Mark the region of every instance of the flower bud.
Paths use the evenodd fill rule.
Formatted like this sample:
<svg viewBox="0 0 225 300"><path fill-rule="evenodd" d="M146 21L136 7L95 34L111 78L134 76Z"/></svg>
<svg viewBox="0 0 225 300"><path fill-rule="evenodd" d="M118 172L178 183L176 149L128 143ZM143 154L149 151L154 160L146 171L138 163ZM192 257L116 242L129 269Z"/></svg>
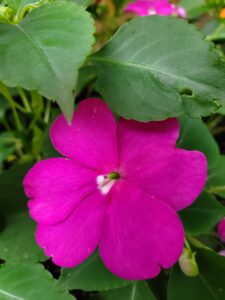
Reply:
<svg viewBox="0 0 225 300"><path fill-rule="evenodd" d="M185 248L184 248L183 252L180 258L179 259L179 265L183 273L187 276L193 277L198 275L199 273L198 265L197 264L195 258L195 253L193 253Z"/></svg>

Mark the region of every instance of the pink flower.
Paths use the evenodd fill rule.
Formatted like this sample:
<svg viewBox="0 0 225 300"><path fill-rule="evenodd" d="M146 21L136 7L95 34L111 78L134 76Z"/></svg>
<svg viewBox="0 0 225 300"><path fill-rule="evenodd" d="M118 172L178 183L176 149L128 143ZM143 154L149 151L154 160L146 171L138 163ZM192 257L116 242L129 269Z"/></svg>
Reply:
<svg viewBox="0 0 225 300"><path fill-rule="evenodd" d="M220 250L218 253L219 255L224 256L225 256L225 250Z"/></svg>
<svg viewBox="0 0 225 300"><path fill-rule="evenodd" d="M137 14L139 16L158 15L167 16L172 15L176 15L180 17L185 18L187 17L185 9L183 8L170 3L168 0L137 0L134 2L130 2L125 9L126 12L129 12Z"/></svg>
<svg viewBox="0 0 225 300"><path fill-rule="evenodd" d="M225 218L223 218L219 223L217 228L217 232L219 237L222 242L225 242Z"/></svg>
<svg viewBox="0 0 225 300"><path fill-rule="evenodd" d="M28 204L31 216L38 224L36 238L38 243L57 265L64 267L73 267L83 262L99 247L100 256L108 269L116 275L129 280L135 280L155 277L160 273L160 267L169 268L177 261L182 252L184 243L184 230L181 222L176 212L190 205L202 191L206 179L207 165L205 157L201 152L176 149L176 143L179 133L179 127L176 119L169 119L165 121L144 123L121 118L116 122L112 113L103 101L98 99L88 99L81 102L78 107L78 111L74 113L72 124L69 126L62 114L56 119L51 128L51 139L54 146L65 157L48 159L37 163L28 173L24 180L25 194L31 199Z"/></svg>

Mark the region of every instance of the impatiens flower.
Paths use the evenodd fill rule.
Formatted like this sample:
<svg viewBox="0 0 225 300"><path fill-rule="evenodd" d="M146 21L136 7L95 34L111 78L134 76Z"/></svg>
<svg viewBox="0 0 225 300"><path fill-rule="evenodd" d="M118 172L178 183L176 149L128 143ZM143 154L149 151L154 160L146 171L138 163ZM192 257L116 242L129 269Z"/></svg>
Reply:
<svg viewBox="0 0 225 300"><path fill-rule="evenodd" d="M219 255L224 256L225 256L225 250L222 250L218 252Z"/></svg>
<svg viewBox="0 0 225 300"><path fill-rule="evenodd" d="M51 127L51 139L54 146L64 157L48 159L39 162L29 171L24 180L25 191L30 200L28 205L31 217L38 223L36 238L38 243L57 265L64 267L74 267L86 260L98 247L103 262L110 271L120 277L130 280L151 278L158 275L161 267L170 268L180 257L184 244L184 231L183 226L176 212L190 205L202 191L206 179L207 165L205 157L200 151L188 151L176 148L176 143L179 133L179 127L176 119L169 119L165 121L144 123L121 118L116 122L112 113L101 99L88 99L81 102L78 107L78 111L74 113L72 124L68 124L63 115L59 116Z"/></svg>
<svg viewBox="0 0 225 300"><path fill-rule="evenodd" d="M176 15L182 18L186 18L187 17L185 9L183 8L170 3L168 0L136 0L135 2L131 2L126 6L125 11L128 12L134 13L139 16L158 15L165 16Z"/></svg>
<svg viewBox="0 0 225 300"><path fill-rule="evenodd" d="M225 218L223 218L219 223L217 228L217 232L219 237L222 242L225 242Z"/></svg>

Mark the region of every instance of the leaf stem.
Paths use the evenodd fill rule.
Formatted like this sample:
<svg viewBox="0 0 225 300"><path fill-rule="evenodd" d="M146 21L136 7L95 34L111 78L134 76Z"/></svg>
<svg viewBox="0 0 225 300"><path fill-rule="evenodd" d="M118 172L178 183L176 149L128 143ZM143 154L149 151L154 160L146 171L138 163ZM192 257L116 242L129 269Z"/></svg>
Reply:
<svg viewBox="0 0 225 300"><path fill-rule="evenodd" d="M15 109L21 107L16 103L15 103L13 98L12 97L8 89L5 85L1 84L0 87L0 92L8 102L12 110L13 115L17 129L19 130L17 131L22 131L23 129L22 123L21 123L17 110Z"/></svg>
<svg viewBox="0 0 225 300"><path fill-rule="evenodd" d="M48 123L50 118L51 106L51 101L46 99L47 103L46 101L46 107L44 117L44 121L47 125Z"/></svg>
<svg viewBox="0 0 225 300"><path fill-rule="evenodd" d="M32 111L28 100L26 95L23 89L19 87L17 87L17 89L19 93L21 99L26 110L26 112L30 113Z"/></svg>

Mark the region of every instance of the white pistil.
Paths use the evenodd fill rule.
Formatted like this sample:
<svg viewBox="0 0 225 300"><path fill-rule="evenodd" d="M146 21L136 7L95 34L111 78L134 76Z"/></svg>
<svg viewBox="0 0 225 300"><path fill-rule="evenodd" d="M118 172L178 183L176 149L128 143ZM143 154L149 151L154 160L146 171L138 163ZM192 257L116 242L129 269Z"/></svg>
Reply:
<svg viewBox="0 0 225 300"><path fill-rule="evenodd" d="M96 180L98 188L104 196L105 195L110 191L110 190L116 181L116 179L110 179L108 176L104 175L100 175L98 176L97 176Z"/></svg>
<svg viewBox="0 0 225 300"><path fill-rule="evenodd" d="M150 8L148 11L148 14L151 15L156 15L156 10L154 8Z"/></svg>

